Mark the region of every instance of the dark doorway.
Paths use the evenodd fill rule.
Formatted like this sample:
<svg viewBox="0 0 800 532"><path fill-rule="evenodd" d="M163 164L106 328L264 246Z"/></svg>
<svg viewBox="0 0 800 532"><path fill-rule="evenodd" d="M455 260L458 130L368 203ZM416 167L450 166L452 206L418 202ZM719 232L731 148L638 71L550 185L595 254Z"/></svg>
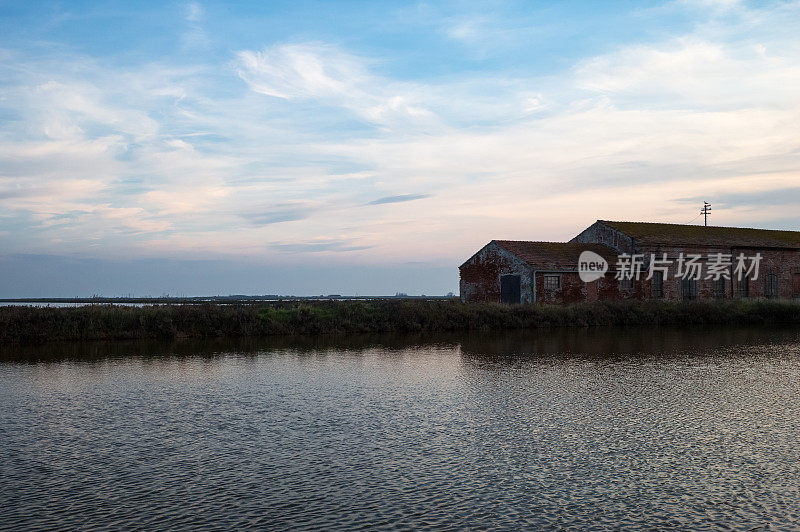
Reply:
<svg viewBox="0 0 800 532"><path fill-rule="evenodd" d="M521 292L520 285L520 275L503 275L501 278L501 303L517 304L520 303L520 296Z"/></svg>
<svg viewBox="0 0 800 532"><path fill-rule="evenodd" d="M800 273L794 273L793 278L793 293L794 297L799 298L800 298Z"/></svg>

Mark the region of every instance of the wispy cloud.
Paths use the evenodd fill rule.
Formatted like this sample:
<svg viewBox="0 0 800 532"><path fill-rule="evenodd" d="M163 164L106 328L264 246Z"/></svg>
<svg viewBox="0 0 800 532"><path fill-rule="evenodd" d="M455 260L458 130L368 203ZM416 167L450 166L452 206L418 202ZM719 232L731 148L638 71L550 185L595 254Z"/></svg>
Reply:
<svg viewBox="0 0 800 532"><path fill-rule="evenodd" d="M800 187L791 187L760 191L752 191L744 193L719 193L714 196L714 206L721 208L743 208L766 213L766 208L773 207L790 207L800 205ZM681 198L676 201L692 205L692 206L700 204L704 201L701 197L697 196L689 198Z"/></svg>
<svg viewBox="0 0 800 532"><path fill-rule="evenodd" d="M257 93L288 100L297 99L307 99L319 101L324 104L346 108L367 121L385 124L399 121L416 120L430 121L435 118L418 100L413 87L377 77L369 71L370 60L345 52L334 46L318 43L276 45L259 51L245 50L237 53L237 67L239 76Z"/></svg>
<svg viewBox="0 0 800 532"><path fill-rule="evenodd" d="M195 2L190 2L185 5L185 17L187 21L192 22L197 22L201 20L203 16L204 12L203 8L199 3Z"/></svg>
<svg viewBox="0 0 800 532"><path fill-rule="evenodd" d="M203 18L205 13L203 8L198 2L190 2L184 5L186 28L181 37L184 48L190 49L203 48L209 46L209 38L202 25Z"/></svg>
<svg viewBox="0 0 800 532"><path fill-rule="evenodd" d="M365 245L357 245L351 240L316 240L318 241L298 242L284 243L280 242L272 243L270 247L279 251L289 253L307 253L334 252L339 253L344 252L363 251L371 248L373 246Z"/></svg>
<svg viewBox="0 0 800 532"><path fill-rule="evenodd" d="M394 203L407 202L430 197L430 194L401 194L399 195L387 196L373 200L368 203L371 205L377 205Z"/></svg>
<svg viewBox="0 0 800 532"><path fill-rule="evenodd" d="M285 99L300 98L347 98L364 95L359 87L366 82L369 76L362 60L340 51L333 46L320 44L288 44L275 46L259 51L238 51L239 74L254 91L267 95Z"/></svg>
<svg viewBox="0 0 800 532"><path fill-rule="evenodd" d="M316 210L313 205L306 203L288 203L284 204L267 205L248 212L241 213L241 216L253 224L258 225L269 225L278 223L302 220L307 218Z"/></svg>

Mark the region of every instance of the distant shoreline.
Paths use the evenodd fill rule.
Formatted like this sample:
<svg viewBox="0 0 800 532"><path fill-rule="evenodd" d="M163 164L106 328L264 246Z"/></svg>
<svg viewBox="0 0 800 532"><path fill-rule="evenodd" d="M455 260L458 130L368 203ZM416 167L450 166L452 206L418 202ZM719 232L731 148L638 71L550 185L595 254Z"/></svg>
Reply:
<svg viewBox="0 0 800 532"><path fill-rule="evenodd" d="M332 301L285 301L226 304L211 303L193 304L169 304L134 306L103 304L69 307L17 306L0 307L0 342L40 343L51 341L250 337L266 336L388 332L430 332L479 330L532 329L547 327L637 326L664 325L743 325L800 324L800 303L789 301L754 300L750 301L644 302L607 302L566 306L508 305L481 303L462 303L456 300L398 300Z"/></svg>
<svg viewBox="0 0 800 532"><path fill-rule="evenodd" d="M181 296L137 297L105 297L99 296L83 297L15 298L0 298L0 305L7 304L23 305L28 304L42 305L51 304L109 304L136 305L155 304L159 305L170 304L204 304L208 303L231 304L269 302L267 303L294 301L364 301L387 300L458 300L458 296L428 296L424 295L414 296L403 294L392 296L368 296L331 294L315 296L273 295L250 296L242 295L216 296L197 296L185 297Z"/></svg>

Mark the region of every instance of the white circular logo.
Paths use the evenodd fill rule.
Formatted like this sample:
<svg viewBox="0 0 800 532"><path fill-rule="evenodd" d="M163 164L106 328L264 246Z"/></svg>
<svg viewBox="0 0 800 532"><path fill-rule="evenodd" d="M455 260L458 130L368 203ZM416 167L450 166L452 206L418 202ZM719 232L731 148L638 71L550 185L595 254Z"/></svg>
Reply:
<svg viewBox="0 0 800 532"><path fill-rule="evenodd" d="M582 252L579 258L578 270L580 279L586 283L592 282L601 278L605 275L609 268L608 262L601 256L589 250Z"/></svg>

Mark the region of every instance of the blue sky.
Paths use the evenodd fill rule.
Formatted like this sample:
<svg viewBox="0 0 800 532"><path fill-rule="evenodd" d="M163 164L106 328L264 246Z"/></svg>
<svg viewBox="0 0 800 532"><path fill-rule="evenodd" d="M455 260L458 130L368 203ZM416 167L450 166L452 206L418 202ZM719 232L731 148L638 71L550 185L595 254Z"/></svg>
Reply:
<svg viewBox="0 0 800 532"><path fill-rule="evenodd" d="M733 0L687 0L670 2L174 2L0 2L0 295L10 297L102 294L353 293L457 293L457 265L492 238L567 240L598 218L693 223L703 199L714 203L714 224L800 229L797 213L800 170L800 4L796 2L740 2Z"/></svg>

